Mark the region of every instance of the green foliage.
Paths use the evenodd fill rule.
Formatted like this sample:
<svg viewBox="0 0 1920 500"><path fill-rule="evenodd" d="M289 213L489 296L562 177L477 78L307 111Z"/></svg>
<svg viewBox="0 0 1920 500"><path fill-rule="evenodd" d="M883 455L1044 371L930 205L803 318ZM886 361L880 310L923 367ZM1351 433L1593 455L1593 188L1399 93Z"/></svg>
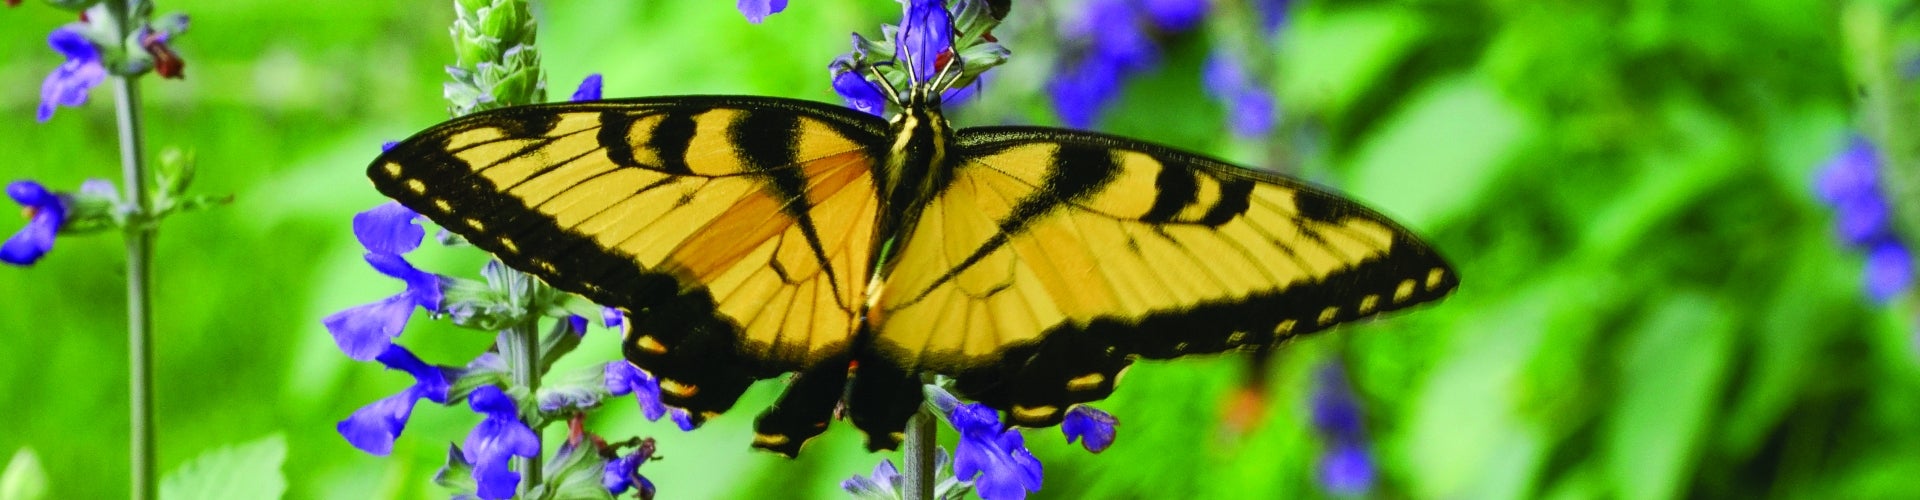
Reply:
<svg viewBox="0 0 1920 500"><path fill-rule="evenodd" d="M1860 51L1836 2L1813 0L1590 2L1343 0L1299 3L1273 53L1283 121L1274 141L1297 153L1274 159L1223 134L1223 111L1199 89L1199 66L1214 41L1204 34L1168 38L1162 67L1135 80L1101 129L1299 172L1365 200L1431 238L1462 271L1462 290L1440 305L1292 343L1277 351L1260 423L1239 432L1222 424L1248 369L1242 355L1141 364L1104 407L1122 420L1117 444L1093 457L1046 429L1027 438L1048 474L1040 498L1282 498L1321 495L1314 476L1321 444L1306 413L1314 365L1343 359L1363 402L1384 497L1886 497L1907 495L1920 470L1920 375L1910 306L1876 307L1859 291L1860 258L1833 239L1829 214L1810 193L1815 171L1871 113L1851 72ZM175 45L189 63L187 81L146 81L152 150L173 146L194 151L196 192L235 194L230 206L170 220L159 234L156 294L160 465L204 479L273 462L248 484L281 474L287 498L433 497L432 473L478 418L463 408L420 407L390 458L363 455L334 434L334 423L364 404L403 388L405 378L341 356L318 321L324 314L391 294L399 285L365 268L348 228L351 214L381 201L361 173L380 145L442 120L453 11L444 3L160 0L159 8L192 13L195 31ZM0 408L12 409L0 449L38 449L48 499L125 496L124 337L120 245L110 235L62 239L38 267L0 269ZM585 73L605 73L607 97L721 93L778 95L834 102L824 67L847 46L847 34L898 17L888 0L804 0L754 26L724 2L547 1L533 12L552 95L565 95ZM838 482L877 464L848 425L835 425L795 461L748 452L751 419L780 389L772 381L755 386L734 410L692 434L645 420L623 399L587 423L608 433L656 436L662 458L644 467L666 498L838 498ZM86 177L115 177L109 95L39 126L31 121L39 79L58 62L42 35L71 16L29 4L0 17L0 116L7 176L72 187ZM959 124L1054 123L1043 92L1058 32L1038 23L1038 2L1020 2L998 38L1014 53ZM437 324L408 332L407 344L432 363L463 363L492 339ZM429 251L414 262L425 269L470 275L481 259L470 252ZM618 357L616 334L595 328L578 350ZM15 457L0 487L34 478ZM1898 13L1905 2L1858 2L1849 8ZM275 432L286 437L240 448L227 444ZM1876 50L1904 50L1890 34Z"/></svg>
<svg viewBox="0 0 1920 500"><path fill-rule="evenodd" d="M287 456L287 444L284 436L276 434L247 443L211 450L195 458L167 475L159 486L161 499L232 500L247 500L280 498L288 486L281 467Z"/></svg>

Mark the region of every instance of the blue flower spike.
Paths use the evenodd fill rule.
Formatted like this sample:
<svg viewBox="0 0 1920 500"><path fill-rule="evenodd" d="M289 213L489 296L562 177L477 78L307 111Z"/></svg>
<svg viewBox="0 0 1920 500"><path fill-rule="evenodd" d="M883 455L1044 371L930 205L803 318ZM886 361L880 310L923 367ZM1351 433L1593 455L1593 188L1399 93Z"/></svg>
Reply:
<svg viewBox="0 0 1920 500"><path fill-rule="evenodd" d="M1257 138L1267 135L1275 125L1276 103L1272 94L1260 86L1236 56L1216 50L1203 65L1203 85L1209 94L1224 105L1228 109L1230 130L1236 135L1243 138Z"/></svg>
<svg viewBox="0 0 1920 500"><path fill-rule="evenodd" d="M108 74L102 62L100 49L85 34L86 25L82 23L72 23L55 30L48 36L48 43L57 52L65 57L65 62L53 70L43 81L41 97L36 117L39 122L45 123L51 119L57 106L77 107L86 104L90 90L104 81Z"/></svg>
<svg viewBox="0 0 1920 500"><path fill-rule="evenodd" d="M541 445L538 437L528 425L520 420L518 408L514 401L496 386L486 385L475 389L467 398L473 411L484 416L483 420L466 438L463 450L465 460L474 465L473 476L478 485L477 497L489 500L512 498L522 476L509 468L509 460L515 456L530 458L540 455Z"/></svg>
<svg viewBox="0 0 1920 500"><path fill-rule="evenodd" d="M1915 280L1911 252L1894 229L1891 205L1883 190L1880 172L1884 165L1883 159L1872 143L1863 137L1855 136L1849 140L1848 146L1833 158L1821 172L1815 183L1816 195L1835 209L1835 225L1843 242L1867 252L1863 281L1868 295L1877 303L1884 304L1912 288Z"/></svg>
<svg viewBox="0 0 1920 500"><path fill-rule="evenodd" d="M328 316L323 322L341 350L354 359L364 361L373 359L386 349L401 332L417 307L433 311L441 310L443 277L414 268L402 255L419 247L425 230L413 222L419 215L393 201L356 215L353 222L355 235L366 249L365 260L380 273L403 281L407 285L403 291L380 301L351 308Z"/></svg>
<svg viewBox="0 0 1920 500"><path fill-rule="evenodd" d="M1323 365L1316 374L1311 406L1311 419L1327 446L1319 461L1318 475L1323 488L1330 493L1341 496L1366 496L1374 482L1374 463L1367 446L1363 419L1358 401L1349 385L1343 364L1335 362Z"/></svg>
<svg viewBox="0 0 1920 500"><path fill-rule="evenodd" d="M787 7L788 0L738 0L737 7L750 23L758 24L764 21L770 15L781 12Z"/></svg>
<svg viewBox="0 0 1920 500"><path fill-rule="evenodd" d="M0 261L21 266L30 266L50 251L59 232L67 220L70 203L65 196L50 191L35 181L22 180L11 183L7 188L7 195L23 207L21 212L29 222L0 246Z"/></svg>
<svg viewBox="0 0 1920 500"><path fill-rule="evenodd" d="M1099 453L1111 446L1115 439L1118 423L1117 419L1108 413L1086 405L1077 405L1070 409L1060 427L1069 444L1079 439L1086 450L1092 453Z"/></svg>
<svg viewBox="0 0 1920 500"><path fill-rule="evenodd" d="M451 382L459 376L458 369L427 364L401 346L391 345L376 359L390 369L404 370L415 378L415 384L398 393L365 406L337 424L336 429L350 444L370 454L384 456L390 453L395 439L401 434L418 399L427 399L436 403L446 403Z"/></svg>

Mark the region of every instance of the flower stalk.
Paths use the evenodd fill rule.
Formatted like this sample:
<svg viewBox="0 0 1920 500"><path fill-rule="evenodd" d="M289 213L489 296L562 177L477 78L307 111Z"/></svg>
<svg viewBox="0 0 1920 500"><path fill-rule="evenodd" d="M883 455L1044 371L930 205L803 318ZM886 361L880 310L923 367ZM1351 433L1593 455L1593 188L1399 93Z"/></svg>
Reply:
<svg viewBox="0 0 1920 500"><path fill-rule="evenodd" d="M139 89L134 79L138 76L115 72L110 78L114 91L126 207L125 244L128 257L127 268L130 429L130 499L143 500L157 497L154 457L153 394L152 369L151 262L154 227L147 221L153 205L147 187L148 172L144 163ZM141 11L142 0L111 0L103 3L114 33L123 39L131 34L138 20L131 17Z"/></svg>
<svg viewBox="0 0 1920 500"><path fill-rule="evenodd" d="M933 500L935 491L936 481L935 451L938 432L938 417L923 405L909 420L906 432L907 436L904 443L905 487L904 491L906 500Z"/></svg>
<svg viewBox="0 0 1920 500"><path fill-rule="evenodd" d="M507 365L510 379L517 388L524 388L527 394L538 394L540 379L541 352L537 329L538 315L530 315L527 320L504 329L498 342ZM542 483L541 453L527 457L515 456L512 461L515 467L523 476L517 489L522 497L527 497L534 487Z"/></svg>

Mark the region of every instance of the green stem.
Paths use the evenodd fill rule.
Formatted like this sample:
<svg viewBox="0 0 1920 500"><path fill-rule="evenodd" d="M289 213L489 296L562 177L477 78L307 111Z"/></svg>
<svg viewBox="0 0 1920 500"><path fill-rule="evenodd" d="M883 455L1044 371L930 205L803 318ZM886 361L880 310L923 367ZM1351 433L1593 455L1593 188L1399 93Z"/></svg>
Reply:
<svg viewBox="0 0 1920 500"><path fill-rule="evenodd" d="M139 90L133 75L114 75L111 80L114 90L123 177L122 191L126 197L128 215L125 228L125 244L128 257L127 270L130 430L130 499L145 500L157 497L154 457L155 453L153 415L151 284L151 259L154 231L148 219L153 209L146 188L147 173L143 153ZM104 2L110 22L122 40L132 31L136 20L128 18L138 0Z"/></svg>
<svg viewBox="0 0 1920 500"><path fill-rule="evenodd" d="M923 405L911 418L907 426L904 452L905 500L930 500L934 498L935 483L935 450L938 432L937 417Z"/></svg>
<svg viewBox="0 0 1920 500"><path fill-rule="evenodd" d="M524 388L527 395L536 395L539 388L540 378L539 368L540 352L536 318L511 326L501 332L503 338L497 343L502 351L502 357L506 360L512 382L517 388ZM542 482L542 457L540 453L530 457L514 457L513 463L523 476L519 486L519 496L526 498L533 488ZM531 417L523 416L532 428ZM535 428L536 435L541 430Z"/></svg>

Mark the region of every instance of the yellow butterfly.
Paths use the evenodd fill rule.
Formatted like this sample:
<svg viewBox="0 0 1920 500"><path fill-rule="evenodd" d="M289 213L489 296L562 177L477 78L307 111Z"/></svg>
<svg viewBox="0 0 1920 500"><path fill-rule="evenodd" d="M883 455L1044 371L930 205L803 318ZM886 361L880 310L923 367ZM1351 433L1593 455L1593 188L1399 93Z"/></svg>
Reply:
<svg viewBox="0 0 1920 500"><path fill-rule="evenodd" d="M1255 347L1443 297L1457 286L1457 276L1441 257L1412 233L1371 209L1296 180L1145 142L1089 132L1035 127L951 128L942 115L937 91L915 86L892 121L815 102L762 97L692 96L533 105L478 113L436 125L393 147L368 168L377 188L502 260L557 287L630 312L623 346L627 360L659 378L664 403L689 410L697 422L728 410L751 382L797 371L789 389L757 420L755 446L790 455L823 430L840 400L873 449L896 447L909 416L921 405L922 372L949 375L959 393L1007 413L1010 423L1031 427L1057 424L1070 406L1107 397L1132 361Z"/></svg>

